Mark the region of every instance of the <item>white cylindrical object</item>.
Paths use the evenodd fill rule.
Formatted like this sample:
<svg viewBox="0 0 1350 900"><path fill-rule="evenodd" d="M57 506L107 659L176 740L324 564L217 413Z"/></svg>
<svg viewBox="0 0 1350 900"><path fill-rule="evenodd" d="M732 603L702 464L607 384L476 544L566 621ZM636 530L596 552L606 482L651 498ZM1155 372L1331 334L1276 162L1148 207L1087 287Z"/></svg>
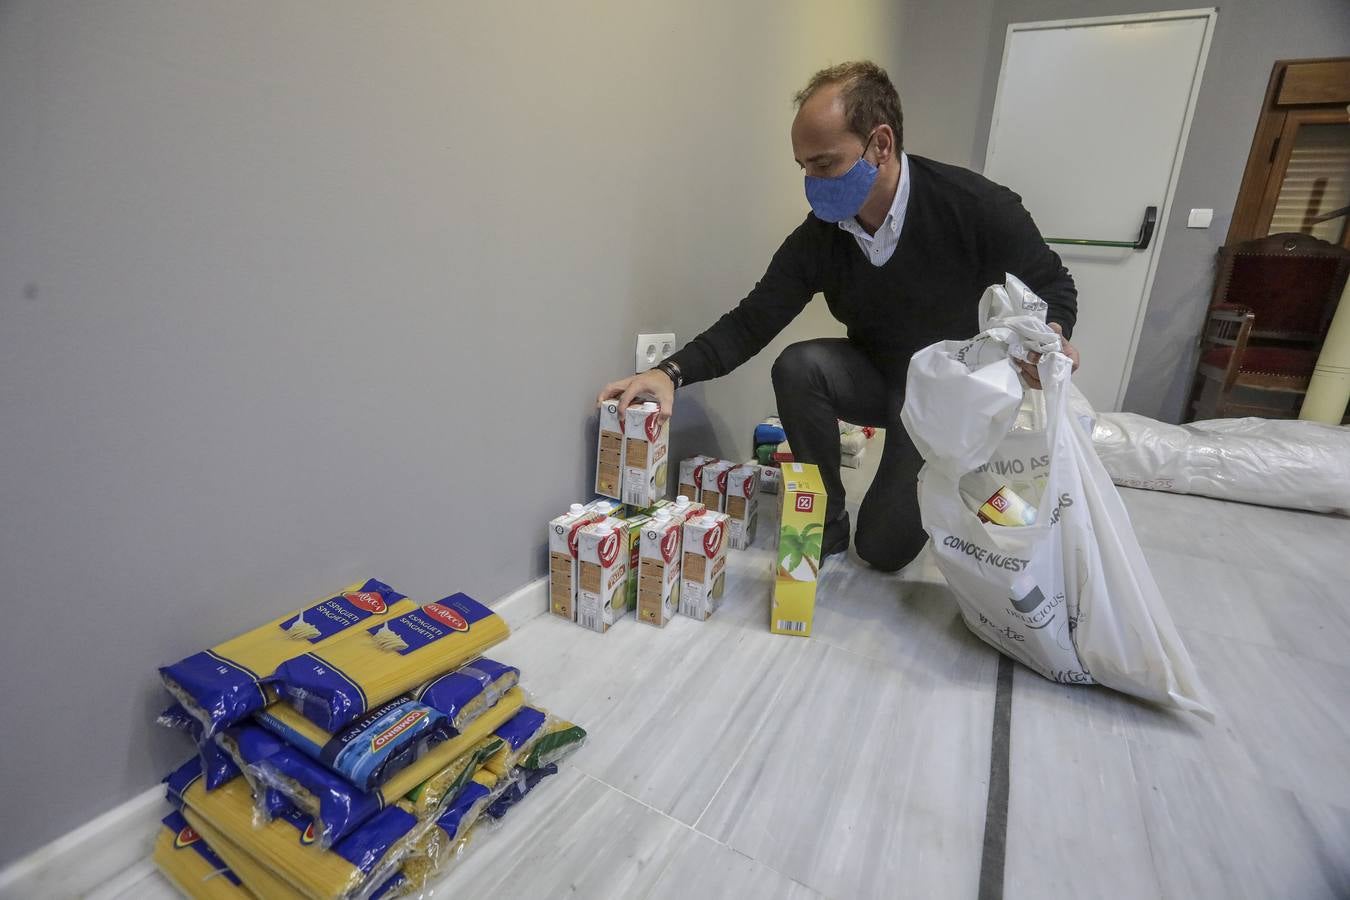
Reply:
<svg viewBox="0 0 1350 900"><path fill-rule="evenodd" d="M1350 401L1350 298L1350 280L1347 280L1314 370L1299 416L1301 420L1340 425Z"/></svg>

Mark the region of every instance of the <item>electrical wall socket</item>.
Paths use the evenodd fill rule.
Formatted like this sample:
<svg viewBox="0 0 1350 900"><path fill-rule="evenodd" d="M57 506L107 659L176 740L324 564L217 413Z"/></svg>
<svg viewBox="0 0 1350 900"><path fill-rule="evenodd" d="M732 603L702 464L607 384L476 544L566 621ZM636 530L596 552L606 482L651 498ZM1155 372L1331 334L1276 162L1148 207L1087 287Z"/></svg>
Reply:
<svg viewBox="0 0 1350 900"><path fill-rule="evenodd" d="M648 370L674 353L676 346L676 335L672 333L657 333L655 334L641 334L637 335L635 362L635 371L640 372Z"/></svg>

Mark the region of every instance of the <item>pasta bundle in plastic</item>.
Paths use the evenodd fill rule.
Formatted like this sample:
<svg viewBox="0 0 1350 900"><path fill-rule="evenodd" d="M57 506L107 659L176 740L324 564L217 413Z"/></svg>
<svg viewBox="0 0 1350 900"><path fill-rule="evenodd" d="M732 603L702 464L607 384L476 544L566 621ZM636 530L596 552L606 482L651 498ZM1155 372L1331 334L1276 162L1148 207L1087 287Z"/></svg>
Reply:
<svg viewBox="0 0 1350 900"><path fill-rule="evenodd" d="M175 702L156 718L157 724L187 734L198 748L207 789L211 790L240 774L240 769L233 759L212 740L203 740L204 729L200 722L194 717L187 713L180 703Z"/></svg>
<svg viewBox="0 0 1350 900"><path fill-rule="evenodd" d="M418 761L401 771L383 785L371 791L359 790L346 780L317 764L306 755L291 748L285 748L262 761L252 769L263 781L283 794L300 810L314 817L314 826L321 847L328 847L359 826L382 808L398 800L471 749L519 711L525 701L523 691L516 687L460 734L437 745Z"/></svg>
<svg viewBox="0 0 1350 900"><path fill-rule="evenodd" d="M525 707L509 720L505 722L494 732L496 736L502 739L505 745L487 761L486 767L495 777L502 778L514 768L519 757L529 751L536 739L542 734L547 716L543 711L530 707Z"/></svg>
<svg viewBox="0 0 1350 900"><path fill-rule="evenodd" d="M377 626L353 630L321 648L289 660L276 667L277 687L305 717L327 731L335 731L377 705L389 701L464 663L508 637L509 628L501 617L462 592L390 619Z"/></svg>
<svg viewBox="0 0 1350 900"><path fill-rule="evenodd" d="M378 706L341 729L336 734L326 731L283 704L276 704L254 716L259 723L294 747L362 790L371 790L383 784L418 758L428 746L444 738L449 727L449 720L444 714L405 695Z"/></svg>
<svg viewBox="0 0 1350 900"><path fill-rule="evenodd" d="M277 875L212 826L191 808L185 808L182 814L191 825L212 847L217 849L218 854L238 877L249 894L267 900L308 900L305 894Z"/></svg>
<svg viewBox="0 0 1350 900"><path fill-rule="evenodd" d="M374 626L415 609L417 605L378 580L371 579L363 583L354 584L335 595L158 670L166 687L183 708L202 723L206 737L266 706L273 698L269 687L275 667L310 650L328 646L358 625Z"/></svg>
<svg viewBox="0 0 1350 900"><path fill-rule="evenodd" d="M214 851L203 838L188 822L180 812L174 811L164 818L155 842L152 858L164 877L186 896L203 900L248 900L252 895L242 887L240 879Z"/></svg>
<svg viewBox="0 0 1350 900"><path fill-rule="evenodd" d="M519 684L519 669L482 657L434 680L417 689L412 697L447 715L452 728L460 732L477 717L490 708L509 690Z"/></svg>
<svg viewBox="0 0 1350 900"><path fill-rule="evenodd" d="M542 768L561 761L584 745L587 734L583 728L565 720L550 717L541 734L517 762L520 767L528 769Z"/></svg>
<svg viewBox="0 0 1350 900"><path fill-rule="evenodd" d="M203 828L209 828L301 894L316 900L351 897L387 878L430 826L420 821L405 803L384 809L329 850L318 850L310 818L293 808L260 827L254 828L250 795L244 779L235 779L215 791L207 792L198 775L194 779L190 766L184 766L168 778L169 794L183 803L187 814ZM249 869L243 865L237 873L248 886Z"/></svg>

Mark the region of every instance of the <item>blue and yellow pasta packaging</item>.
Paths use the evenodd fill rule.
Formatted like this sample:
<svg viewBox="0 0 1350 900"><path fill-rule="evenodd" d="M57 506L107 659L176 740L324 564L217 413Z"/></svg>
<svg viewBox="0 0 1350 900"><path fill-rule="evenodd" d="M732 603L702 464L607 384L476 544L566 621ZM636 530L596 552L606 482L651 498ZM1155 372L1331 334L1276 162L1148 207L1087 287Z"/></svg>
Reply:
<svg viewBox="0 0 1350 900"><path fill-rule="evenodd" d="M427 748L445 737L449 728L449 719L439 711L406 695L375 707L334 734L327 732L286 706L278 703L254 716L259 723L291 745L361 790L369 791L382 785L421 756Z"/></svg>
<svg viewBox="0 0 1350 900"><path fill-rule="evenodd" d="M211 739L203 740L204 729L201 723L184 709L181 704L175 702L157 717L156 723L161 726L180 731L188 735L197 747L200 756L207 788L211 790L241 773L237 764L219 747Z"/></svg>
<svg viewBox="0 0 1350 900"><path fill-rule="evenodd" d="M279 689L304 716L327 731L336 731L373 707L411 691L423 683L460 666L506 638L510 630L500 616L467 595L459 593L387 620L380 625L353 630L323 647L280 664L275 671Z"/></svg>
<svg viewBox="0 0 1350 900"><path fill-rule="evenodd" d="M399 800L461 757L519 711L524 701L523 691L516 687L463 732L436 745L414 764L402 770L384 784L370 791L363 791L293 748L286 748L262 761L252 769L262 781L284 794L296 807L314 818L315 829L321 848L330 846L355 829L381 809Z"/></svg>
<svg viewBox="0 0 1350 900"><path fill-rule="evenodd" d="M307 651L327 647L358 626L376 627L417 607L405 597L377 579L352 585L335 595L159 670L166 687L183 708L203 724L205 738L266 706L273 699L269 686L276 666Z"/></svg>
<svg viewBox="0 0 1350 900"><path fill-rule="evenodd" d="M156 840L152 858L164 877L182 893L196 900L249 900L252 896L243 886L239 878L192 827L180 812L174 811L164 818Z"/></svg>
<svg viewBox="0 0 1350 900"><path fill-rule="evenodd" d="M508 810L517 804L543 780L548 777L557 774L558 768L556 764L550 764L538 769L517 769L484 810L484 814L493 819L501 819Z"/></svg>
<svg viewBox="0 0 1350 900"><path fill-rule="evenodd" d="M204 834L217 834L222 838L215 849L250 889L267 898L277 894L250 880L249 860L260 864L269 875L281 879L300 895L317 900L349 898L388 878L430 825L419 820L405 803L385 808L328 850L319 850L310 818L292 807L260 828L253 825L251 798L245 781L236 778L214 792L206 792L198 777L194 779L190 771L180 771L169 777L170 788L184 805L184 817ZM228 850L238 850L243 856L230 856Z"/></svg>
<svg viewBox="0 0 1350 900"><path fill-rule="evenodd" d="M447 716L451 727L458 731L462 730L486 710L495 704L500 697L518 684L520 672L517 668L483 657L465 665L418 688L412 696Z"/></svg>

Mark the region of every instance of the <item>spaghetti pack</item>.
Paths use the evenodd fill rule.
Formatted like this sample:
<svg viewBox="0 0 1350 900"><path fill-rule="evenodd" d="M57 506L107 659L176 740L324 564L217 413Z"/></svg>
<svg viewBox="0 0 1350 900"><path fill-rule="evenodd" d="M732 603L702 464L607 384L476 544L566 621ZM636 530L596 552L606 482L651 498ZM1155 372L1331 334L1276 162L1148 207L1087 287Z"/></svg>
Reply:
<svg viewBox="0 0 1350 900"><path fill-rule="evenodd" d="M253 897L308 900L361 900L418 894L462 853L472 833L485 834L494 815L511 807L585 741L585 731L532 704L520 684L521 669L481 654L508 637L508 626L495 612L462 593L422 606L372 578L159 670L173 701L157 721L184 734L197 751L164 780L174 811L164 819L155 841L153 862L184 896L228 900Z"/></svg>

